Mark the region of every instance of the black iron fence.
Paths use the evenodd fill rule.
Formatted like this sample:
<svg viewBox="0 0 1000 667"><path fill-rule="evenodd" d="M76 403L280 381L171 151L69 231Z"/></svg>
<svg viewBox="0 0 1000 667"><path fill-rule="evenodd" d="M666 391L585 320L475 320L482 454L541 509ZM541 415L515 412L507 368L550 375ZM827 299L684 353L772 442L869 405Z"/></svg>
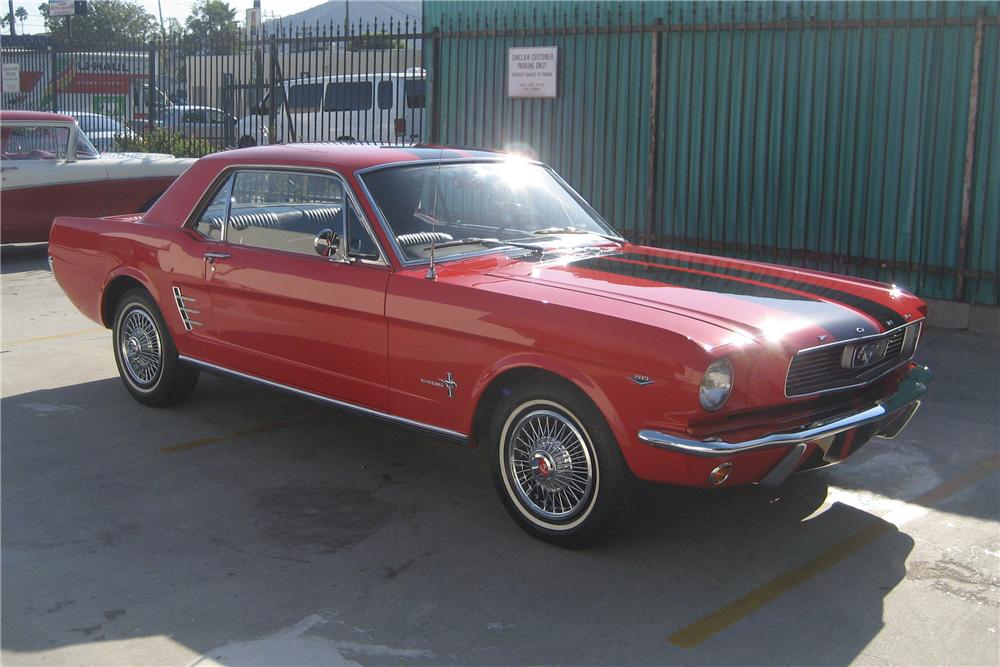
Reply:
<svg viewBox="0 0 1000 667"><path fill-rule="evenodd" d="M2 60L20 64L21 91L4 95L4 108L58 111L76 115L82 127L101 149L156 150L197 156L228 147L307 141L348 141L386 143L413 143L423 141L427 100L422 59L422 36L415 21L394 21L305 27L268 34L223 34L210 41L194 41L186 35L166 36L151 43L118 45L108 49L41 38L4 39Z"/></svg>

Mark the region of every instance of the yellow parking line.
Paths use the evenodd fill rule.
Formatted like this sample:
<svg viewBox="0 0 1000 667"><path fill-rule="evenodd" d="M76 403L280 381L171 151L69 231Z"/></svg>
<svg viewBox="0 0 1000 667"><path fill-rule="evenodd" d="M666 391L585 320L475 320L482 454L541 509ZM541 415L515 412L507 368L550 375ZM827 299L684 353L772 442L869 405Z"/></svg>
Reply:
<svg viewBox="0 0 1000 667"><path fill-rule="evenodd" d="M234 439L245 436L274 431L320 418L323 415L309 414L289 419L270 422L220 435L201 438L161 448L160 451L164 453L171 453L193 449L204 446Z"/></svg>
<svg viewBox="0 0 1000 667"><path fill-rule="evenodd" d="M882 520L877 520L867 524L853 534L830 547L819 555L796 566L723 607L705 616L668 637L667 641L680 648L692 648L700 644L781 595L835 565L890 531L894 525ZM996 470L1000 465L1000 457L993 455L960 474L913 499L909 503L927 506L936 504Z"/></svg>
<svg viewBox="0 0 1000 667"><path fill-rule="evenodd" d="M107 331L107 329L92 328L90 329L36 337L9 341L0 341L0 346L4 347L22 344L77 336L100 333Z"/></svg>

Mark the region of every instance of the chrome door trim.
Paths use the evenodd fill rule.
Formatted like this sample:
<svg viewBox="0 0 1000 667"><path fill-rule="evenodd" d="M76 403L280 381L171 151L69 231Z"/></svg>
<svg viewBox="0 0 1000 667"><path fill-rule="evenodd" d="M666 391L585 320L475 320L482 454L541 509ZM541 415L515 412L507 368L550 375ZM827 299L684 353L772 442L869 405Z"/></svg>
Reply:
<svg viewBox="0 0 1000 667"><path fill-rule="evenodd" d="M183 355L178 355L179 360L216 372L276 389L333 406L351 412L365 416L387 421L430 433L450 440L459 441L463 444L468 444L468 435L460 432L435 426L355 404L279 383Z"/></svg>

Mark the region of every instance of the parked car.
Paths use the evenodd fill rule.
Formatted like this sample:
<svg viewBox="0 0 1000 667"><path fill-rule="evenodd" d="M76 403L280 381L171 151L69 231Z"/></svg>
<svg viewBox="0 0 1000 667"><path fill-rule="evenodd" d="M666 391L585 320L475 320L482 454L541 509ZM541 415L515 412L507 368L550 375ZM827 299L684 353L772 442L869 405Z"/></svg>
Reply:
<svg viewBox="0 0 1000 667"><path fill-rule="evenodd" d="M126 127L114 119L97 113L68 111L67 115L71 116L76 120L79 127L90 141L100 152L105 153L112 150L116 139L134 140L137 136L134 131Z"/></svg>
<svg viewBox="0 0 1000 667"><path fill-rule="evenodd" d="M924 302L895 286L804 270L635 245L626 241L544 164L488 152L327 144L260 147L202 157L143 217L57 219L49 247L55 278L82 313L113 330L113 351L124 386L141 404L172 406L191 394L201 369L254 382L457 443L485 445L499 497L517 524L536 537L565 546L580 546L609 532L633 485L632 478L698 487L783 483L791 473L840 462L874 436L895 437L916 410L932 376L913 360L926 310Z"/></svg>
<svg viewBox="0 0 1000 667"><path fill-rule="evenodd" d="M178 133L188 138L203 139L213 146L222 147L235 145L234 130L237 121L234 117L221 110L209 107L199 106L173 106L161 111L156 120L156 125Z"/></svg>
<svg viewBox="0 0 1000 667"><path fill-rule="evenodd" d="M262 143L283 143L293 141L326 141L415 144L420 142L425 108L425 71L419 68L411 68L403 72L314 77L285 81L283 93L287 102L279 99L276 106L274 137L269 129L271 106L270 93L249 114L240 120L236 127L237 145L242 148Z"/></svg>
<svg viewBox="0 0 1000 667"><path fill-rule="evenodd" d="M143 211L185 170L196 161L163 154L100 154L70 115L25 111L0 111L0 152L2 176L0 183L0 243L47 241L53 219L61 214L93 217Z"/></svg>

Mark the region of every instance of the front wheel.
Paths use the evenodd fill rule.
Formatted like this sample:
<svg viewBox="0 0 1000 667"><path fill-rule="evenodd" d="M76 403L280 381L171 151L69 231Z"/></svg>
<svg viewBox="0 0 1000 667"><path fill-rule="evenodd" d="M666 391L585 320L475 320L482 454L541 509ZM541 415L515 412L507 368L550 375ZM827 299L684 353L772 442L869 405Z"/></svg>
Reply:
<svg viewBox="0 0 1000 667"><path fill-rule="evenodd" d="M116 308L113 330L113 340L115 359L123 383L133 398L146 405L160 407L177 404L189 396L197 383L199 373L197 369L181 363L168 329L158 309L147 292L141 289L133 289L123 295Z"/></svg>
<svg viewBox="0 0 1000 667"><path fill-rule="evenodd" d="M630 475L614 437L600 412L575 388L551 381L522 383L512 388L500 402L494 414L490 436L491 467L495 484L507 511L523 530L535 537L562 547L582 548L609 536L617 526L622 512L626 510Z"/></svg>
<svg viewBox="0 0 1000 667"><path fill-rule="evenodd" d="M250 136L243 136L238 140L237 147L242 148L252 147L257 145L257 142L255 138Z"/></svg>

